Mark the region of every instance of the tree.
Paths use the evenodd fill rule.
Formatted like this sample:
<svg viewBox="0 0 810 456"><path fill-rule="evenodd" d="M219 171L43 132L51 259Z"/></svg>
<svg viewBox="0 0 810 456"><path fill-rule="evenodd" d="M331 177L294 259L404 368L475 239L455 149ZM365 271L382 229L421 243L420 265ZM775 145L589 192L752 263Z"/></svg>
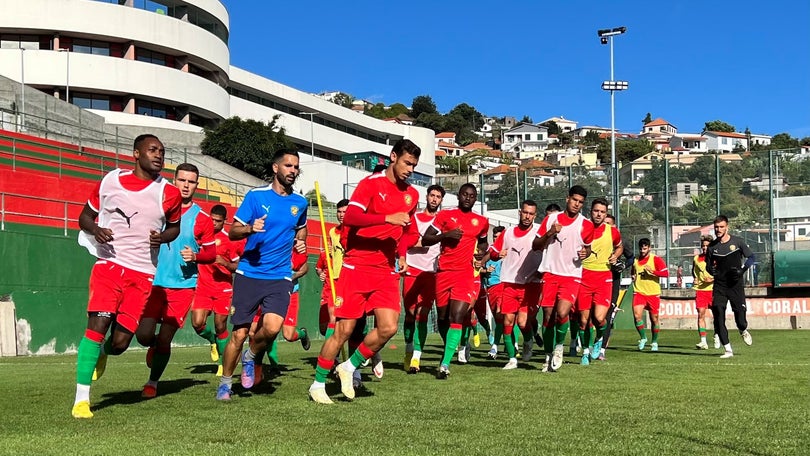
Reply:
<svg viewBox="0 0 810 456"><path fill-rule="evenodd" d="M519 123L522 123L533 124L533 122L530 116L526 115L524 115L522 119L521 119Z"/></svg>
<svg viewBox="0 0 810 456"><path fill-rule="evenodd" d="M347 108L351 108L355 99L352 95L340 92L334 96L331 101L336 104Z"/></svg>
<svg viewBox="0 0 810 456"><path fill-rule="evenodd" d="M422 113L435 114L439 114L436 105L432 99L429 95L422 95L414 97L412 101L410 115L413 119L417 119Z"/></svg>
<svg viewBox="0 0 810 456"><path fill-rule="evenodd" d="M445 118L440 114L434 113L422 112L416 119L415 124L418 126L431 129L436 133L446 131L446 122Z"/></svg>
<svg viewBox="0 0 810 456"><path fill-rule="evenodd" d="M654 145L645 139L616 139L616 158L618 162L626 163L638 159L646 154L655 150ZM602 163L611 163L611 143L609 138L600 139L597 148L597 156Z"/></svg>
<svg viewBox="0 0 810 456"><path fill-rule="evenodd" d="M648 123L652 122L653 119L650 112L648 112L645 117L642 121L642 124L645 125Z"/></svg>
<svg viewBox="0 0 810 456"><path fill-rule="evenodd" d="M785 149L798 148L800 144L798 139L794 138L787 133L779 133L779 134L772 136L770 148L773 149Z"/></svg>
<svg viewBox="0 0 810 456"><path fill-rule="evenodd" d="M730 132L735 132L736 130L734 126L720 120L714 120L712 121L706 122L704 127L704 131Z"/></svg>
<svg viewBox="0 0 810 456"><path fill-rule="evenodd" d="M217 159L259 178L266 178L272 175L272 156L278 150L284 148L293 148L294 144L286 136L284 128L277 125L279 115L275 115L269 123L265 123L254 120L243 120L238 117L232 117L223 121L217 128L205 130L205 137L200 146L203 154Z"/></svg>
<svg viewBox="0 0 810 456"><path fill-rule="evenodd" d="M599 133L593 130L589 130L586 134L581 141L584 145L598 145L601 140Z"/></svg>
<svg viewBox="0 0 810 456"><path fill-rule="evenodd" d="M806 137L804 137L800 140L800 144L803 146L810 146L810 136Z"/></svg>
<svg viewBox="0 0 810 456"><path fill-rule="evenodd" d="M558 124L554 121L552 120L545 122L540 125L546 126L548 129L548 135L558 135L563 132L562 131Z"/></svg>

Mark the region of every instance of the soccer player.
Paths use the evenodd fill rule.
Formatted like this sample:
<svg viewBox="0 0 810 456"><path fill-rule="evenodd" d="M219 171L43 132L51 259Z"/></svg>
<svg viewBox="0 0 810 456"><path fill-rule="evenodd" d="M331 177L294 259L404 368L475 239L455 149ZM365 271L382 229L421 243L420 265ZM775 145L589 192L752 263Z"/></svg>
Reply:
<svg viewBox="0 0 810 456"><path fill-rule="evenodd" d="M544 312L544 332L546 359L543 372L555 372L562 366L565 335L568 333L570 312L578 294L582 275L582 262L590 253L590 246L593 236L593 223L580 213L587 196L587 190L581 186L575 185L569 189L565 210L545 216L533 245L534 250L544 249L541 267L544 272L543 281L543 293L540 304ZM550 314L556 315L552 330Z"/></svg>
<svg viewBox="0 0 810 456"><path fill-rule="evenodd" d="M711 308L714 320L715 334L719 337L720 343L724 348L724 354L720 357L724 359L733 357L733 352L728 336L725 320L726 305L730 302L735 319L736 325L743 340L746 345L752 345L752 338L747 329L746 308L743 279L744 274L755 262L754 254L741 238L730 234L728 218L723 215L718 215L714 221L715 239L709 245L706 252L707 272L714 277Z"/></svg>
<svg viewBox="0 0 810 456"><path fill-rule="evenodd" d="M437 262L441 246L437 244L425 248L418 241L432 224L440 207L446 192L443 187L434 184L426 189L426 206L422 211L415 214L400 245L400 256L402 248L412 245L405 253L405 261L408 267L404 274L403 295L403 306L405 310L404 333L406 346L405 353L405 367L410 375L419 373L422 350L426 340L428 316L435 300Z"/></svg>
<svg viewBox="0 0 810 456"><path fill-rule="evenodd" d="M444 353L437 376L440 380L449 377L449 364L459 345L462 334L462 326L478 291L474 282L474 259L476 252L487 252L488 219L471 211L477 199L477 189L472 183L464 183L458 191L458 208L441 210L422 238L422 245L427 247L441 242L441 250L436 278L436 296L437 316L440 332L447 328Z"/></svg>
<svg viewBox="0 0 810 456"><path fill-rule="evenodd" d="M619 304L618 300L621 284L621 276L627 265L632 265L634 260L633 246L625 240L623 243L623 248L622 255L611 267L613 283L612 287L611 304L607 314L607 318L606 327L602 338L602 342L598 359L602 361L606 360L605 353L608 346L613 325L616 315L619 310ZM608 214L604 222L614 227L616 224L614 215Z"/></svg>
<svg viewBox="0 0 810 456"><path fill-rule="evenodd" d="M367 313L375 315L376 327L368 333L349 359L336 367L344 396L350 400L354 398L353 373L364 362L382 349L389 339L396 334L400 310L399 274L394 271L397 260L400 273L406 272L408 267L403 256L396 260L397 245L417 208L418 192L407 182L418 162L422 150L410 140L402 139L395 142L390 155L391 163L384 172L370 175L360 181L352 195L344 220L346 249L337 290L335 305L336 328L333 334L323 345L317 361L315 379L309 390L309 395L316 403L327 404L333 403L325 391L325 381L339 351L354 331L358 320L364 320Z"/></svg>
<svg viewBox="0 0 810 456"><path fill-rule="evenodd" d="M712 302L712 290L714 279L707 271L706 254L708 247L712 240L712 236L701 236L701 253L693 257L692 274L694 278L693 285L696 294L695 299L696 308L698 315L697 319L700 342L696 344L695 348L699 350L708 350L708 344L706 338L707 333L705 315Z"/></svg>
<svg viewBox="0 0 810 456"><path fill-rule="evenodd" d="M664 277L668 278L669 272L664 260L652 253L650 239L643 238L638 241L639 257L634 261L632 273L634 290L633 301L633 313L636 328L640 336L638 344L639 350L643 350L647 342L643 310L647 309L650 319L652 336L651 351L658 351L659 317L661 287L659 278Z"/></svg>
<svg viewBox="0 0 810 456"><path fill-rule="evenodd" d="M227 318L230 312L232 293L232 275L236 270L241 249L239 245L230 241L228 237L228 233L224 228L227 217L227 209L222 205L218 204L212 207L210 216L213 223L216 249L216 260L210 264L198 264L197 286L192 307L192 324L197 334L211 344L211 355L212 361L218 361L217 377L222 375L222 366L221 361L229 335L227 328ZM212 327L208 319L212 311L214 315Z"/></svg>
<svg viewBox="0 0 810 456"><path fill-rule="evenodd" d="M158 263L151 292L136 332L137 341L148 349L146 359L147 365L150 369L149 379L143 387L142 398L156 398L158 382L168 363L171 353L171 343L176 332L183 327L193 301L197 284L197 263L213 263L216 258L216 249L213 224L210 217L200 206L192 201L198 185L199 172L195 164L183 163L176 167L174 184L180 191L182 199L182 211L180 235L170 243L161 245L158 255ZM161 327L156 334L158 322Z"/></svg>
<svg viewBox="0 0 810 456"><path fill-rule="evenodd" d="M342 199L336 205L336 216L339 223L328 231L328 238L325 242L325 249L320 255L316 267L316 272L323 283L319 321L320 333L327 339L333 334L335 326L334 305L333 294L328 274L328 263L326 257L328 251L331 259L332 275L333 282L336 284L341 271L343 258L345 250L341 240L344 229L343 221L349 204L349 199Z"/></svg>
<svg viewBox="0 0 810 456"><path fill-rule="evenodd" d="M509 359L503 369L510 370L518 367L513 330L516 323L524 335L523 360L528 361L531 357L533 329L527 325L529 308L536 305L540 298L541 287L538 271L543 252L531 249L539 227L534 222L537 212L537 204L532 200L524 200L518 212L519 224L502 232L490 247L491 257L499 259L502 263L500 277L503 288L500 311L503 315L503 327L504 343Z"/></svg>
<svg viewBox="0 0 810 456"><path fill-rule="evenodd" d="M613 276L611 268L622 254L622 241L619 231L615 226L605 223L607 215L608 203L604 198L597 198L592 201L591 208L591 220L594 226L593 240L591 246L591 254L582 261L582 281L577 299L577 309L579 316L579 329L578 334L583 347L583 354L581 360L581 365L590 365L590 359L597 359L600 353L602 339L606 326L607 314L612 301L612 288ZM596 330L595 341L593 332L594 326Z"/></svg>
<svg viewBox="0 0 810 456"><path fill-rule="evenodd" d="M151 290L151 281L156 271L157 257L152 251L173 240L180 234L181 200L180 191L161 177L165 148L156 136L146 133L135 138L133 154L136 167L131 171L117 169L110 172L96 185L79 217L79 243L98 259L92 269L89 282L88 317L87 327L79 345L76 369L76 395L71 414L76 418L93 418L90 408L90 381L103 375L108 354L118 355L128 349ZM105 336L109 329L110 334L105 343Z"/></svg>
<svg viewBox="0 0 810 456"><path fill-rule="evenodd" d="M234 280L232 327L231 335L225 350L223 362L223 372L216 394L216 400L228 401L231 397L232 377L253 318L260 307L262 312L259 328L241 358L243 366L241 377L242 388L250 389L254 382L254 359L280 331L288 308L293 287L292 281L291 252L294 245L299 252L306 252L307 220L307 200L292 190L299 173L299 157L296 151L281 148L274 154L272 164L273 178L271 184L248 191L234 217L229 236L232 241L247 239ZM291 339L294 331L284 328L284 338Z"/></svg>
<svg viewBox="0 0 810 456"><path fill-rule="evenodd" d="M482 284L486 289L486 293L485 297L490 309L495 326L492 332L488 333L491 347L487 355L488 358L493 360L497 358L498 349L498 345L501 341L503 333L503 315L500 311L503 284L501 284L500 275L502 264L500 261L494 261L490 258L485 264L485 272ZM503 226L493 227L492 233L495 238L506 229ZM476 303L476 307L481 299L480 296Z"/></svg>

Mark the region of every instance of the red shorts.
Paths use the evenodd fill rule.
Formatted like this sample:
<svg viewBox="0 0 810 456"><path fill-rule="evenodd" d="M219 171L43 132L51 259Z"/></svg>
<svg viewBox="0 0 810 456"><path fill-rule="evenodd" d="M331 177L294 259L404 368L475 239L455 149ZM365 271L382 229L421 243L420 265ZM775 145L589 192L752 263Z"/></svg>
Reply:
<svg viewBox="0 0 810 456"><path fill-rule="evenodd" d="M479 291L475 289L473 273L470 271L440 271L436 273L436 307L440 308L448 306L450 300L455 300L468 303L474 302L473 296Z"/></svg>
<svg viewBox="0 0 810 456"><path fill-rule="evenodd" d="M154 286L150 295L142 318L152 318L163 323L169 323L179 328L182 328L195 297L195 289L191 288L187 288L179 289Z"/></svg>
<svg viewBox="0 0 810 456"><path fill-rule="evenodd" d="M376 309L390 309L400 313L400 275L387 271L371 272L367 270L361 271L344 266L341 271L340 279L336 287L337 295L335 306L335 317L341 319L359 319Z"/></svg>
<svg viewBox="0 0 810 456"><path fill-rule="evenodd" d="M537 307L540 298L541 290L541 284L539 283L518 284L508 283L503 283L503 295L501 303L501 313L504 314L524 313L528 314L531 307Z"/></svg>
<svg viewBox="0 0 810 456"><path fill-rule="evenodd" d="M696 294L695 299L697 309L706 309L710 307L712 302L712 290L696 290Z"/></svg>
<svg viewBox="0 0 810 456"><path fill-rule="evenodd" d="M595 305L606 307L611 307L613 280L611 271L591 271L583 268L582 282L577 296L576 311L588 311Z"/></svg>
<svg viewBox="0 0 810 456"><path fill-rule="evenodd" d="M192 310L202 310L211 311L218 315L229 315L231 306L232 294L232 289L226 290L217 290L205 287L198 286L195 293L194 300L192 304Z"/></svg>
<svg viewBox="0 0 810 456"><path fill-rule="evenodd" d="M642 306L652 314L659 314L660 304L660 295L656 295L650 296L635 292L633 298L633 307Z"/></svg>
<svg viewBox="0 0 810 456"><path fill-rule="evenodd" d="M495 314L497 307L501 304L503 295L503 283L499 283L492 286L487 289L487 294L489 302L489 306L492 313Z"/></svg>
<svg viewBox="0 0 810 456"><path fill-rule="evenodd" d="M471 297L470 305L471 304L476 303L481 292L481 280L480 275L478 276L474 276L473 280L474 292L474 293Z"/></svg>
<svg viewBox="0 0 810 456"><path fill-rule="evenodd" d="M115 315L117 323L133 334L136 330L152 288L152 275L133 270L105 260L98 260L92 268L89 283L89 294L87 312L105 312Z"/></svg>
<svg viewBox="0 0 810 456"><path fill-rule="evenodd" d="M334 308L334 300L331 287L328 280L324 282L323 285L320 304L322 306L326 306ZM334 281L336 288L338 282L336 277Z"/></svg>
<svg viewBox="0 0 810 456"><path fill-rule="evenodd" d="M556 275L546 271L543 277L542 296L540 303L541 307L549 307L553 308L558 300L564 300L575 304L581 282L580 278Z"/></svg>
<svg viewBox="0 0 810 456"><path fill-rule="evenodd" d="M436 298L436 274L433 272L428 272L413 268L409 268L404 277L403 292L403 308L412 310L418 307L431 306Z"/></svg>
<svg viewBox="0 0 810 456"><path fill-rule="evenodd" d="M300 305L299 292L295 292L291 293L290 297L290 301L285 318L283 325L295 327L297 324L298 317Z"/></svg>

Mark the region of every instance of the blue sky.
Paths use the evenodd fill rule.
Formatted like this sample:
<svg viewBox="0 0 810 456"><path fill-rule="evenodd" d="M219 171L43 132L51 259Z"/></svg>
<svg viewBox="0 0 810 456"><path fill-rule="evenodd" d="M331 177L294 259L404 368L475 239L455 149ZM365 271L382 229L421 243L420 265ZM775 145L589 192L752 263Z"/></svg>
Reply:
<svg viewBox="0 0 810 456"><path fill-rule="evenodd" d="M416 95L430 95L442 114L460 103L468 103L488 116L530 116L535 122L561 115L585 125L610 126L610 96L600 88L601 81L609 79L609 46L599 44L597 29L627 26L628 32L614 40L615 79L630 81L629 91L616 93L616 126L622 132L638 132L646 112L669 121L682 132L699 133L706 121L720 119L742 130L772 135L785 131L798 138L810 136L810 1L686 1L682 2L592 1L545 2L537 1L421 1L395 2L363 0L344 2L314 0L291 2L224 0L230 14L231 64L306 92L341 91L376 102L409 104Z"/></svg>

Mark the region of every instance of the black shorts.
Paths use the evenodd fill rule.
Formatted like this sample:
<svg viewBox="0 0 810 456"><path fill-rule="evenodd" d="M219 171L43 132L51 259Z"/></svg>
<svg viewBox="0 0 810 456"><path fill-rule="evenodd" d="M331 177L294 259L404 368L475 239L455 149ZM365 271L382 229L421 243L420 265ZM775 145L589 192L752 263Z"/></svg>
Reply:
<svg viewBox="0 0 810 456"><path fill-rule="evenodd" d="M260 306L263 314L271 313L276 314L284 318L287 312L294 283L286 279L271 280L265 279L257 279L246 277L241 274L235 274L234 279L232 305L233 312L230 323L234 326L242 326L250 324Z"/></svg>

